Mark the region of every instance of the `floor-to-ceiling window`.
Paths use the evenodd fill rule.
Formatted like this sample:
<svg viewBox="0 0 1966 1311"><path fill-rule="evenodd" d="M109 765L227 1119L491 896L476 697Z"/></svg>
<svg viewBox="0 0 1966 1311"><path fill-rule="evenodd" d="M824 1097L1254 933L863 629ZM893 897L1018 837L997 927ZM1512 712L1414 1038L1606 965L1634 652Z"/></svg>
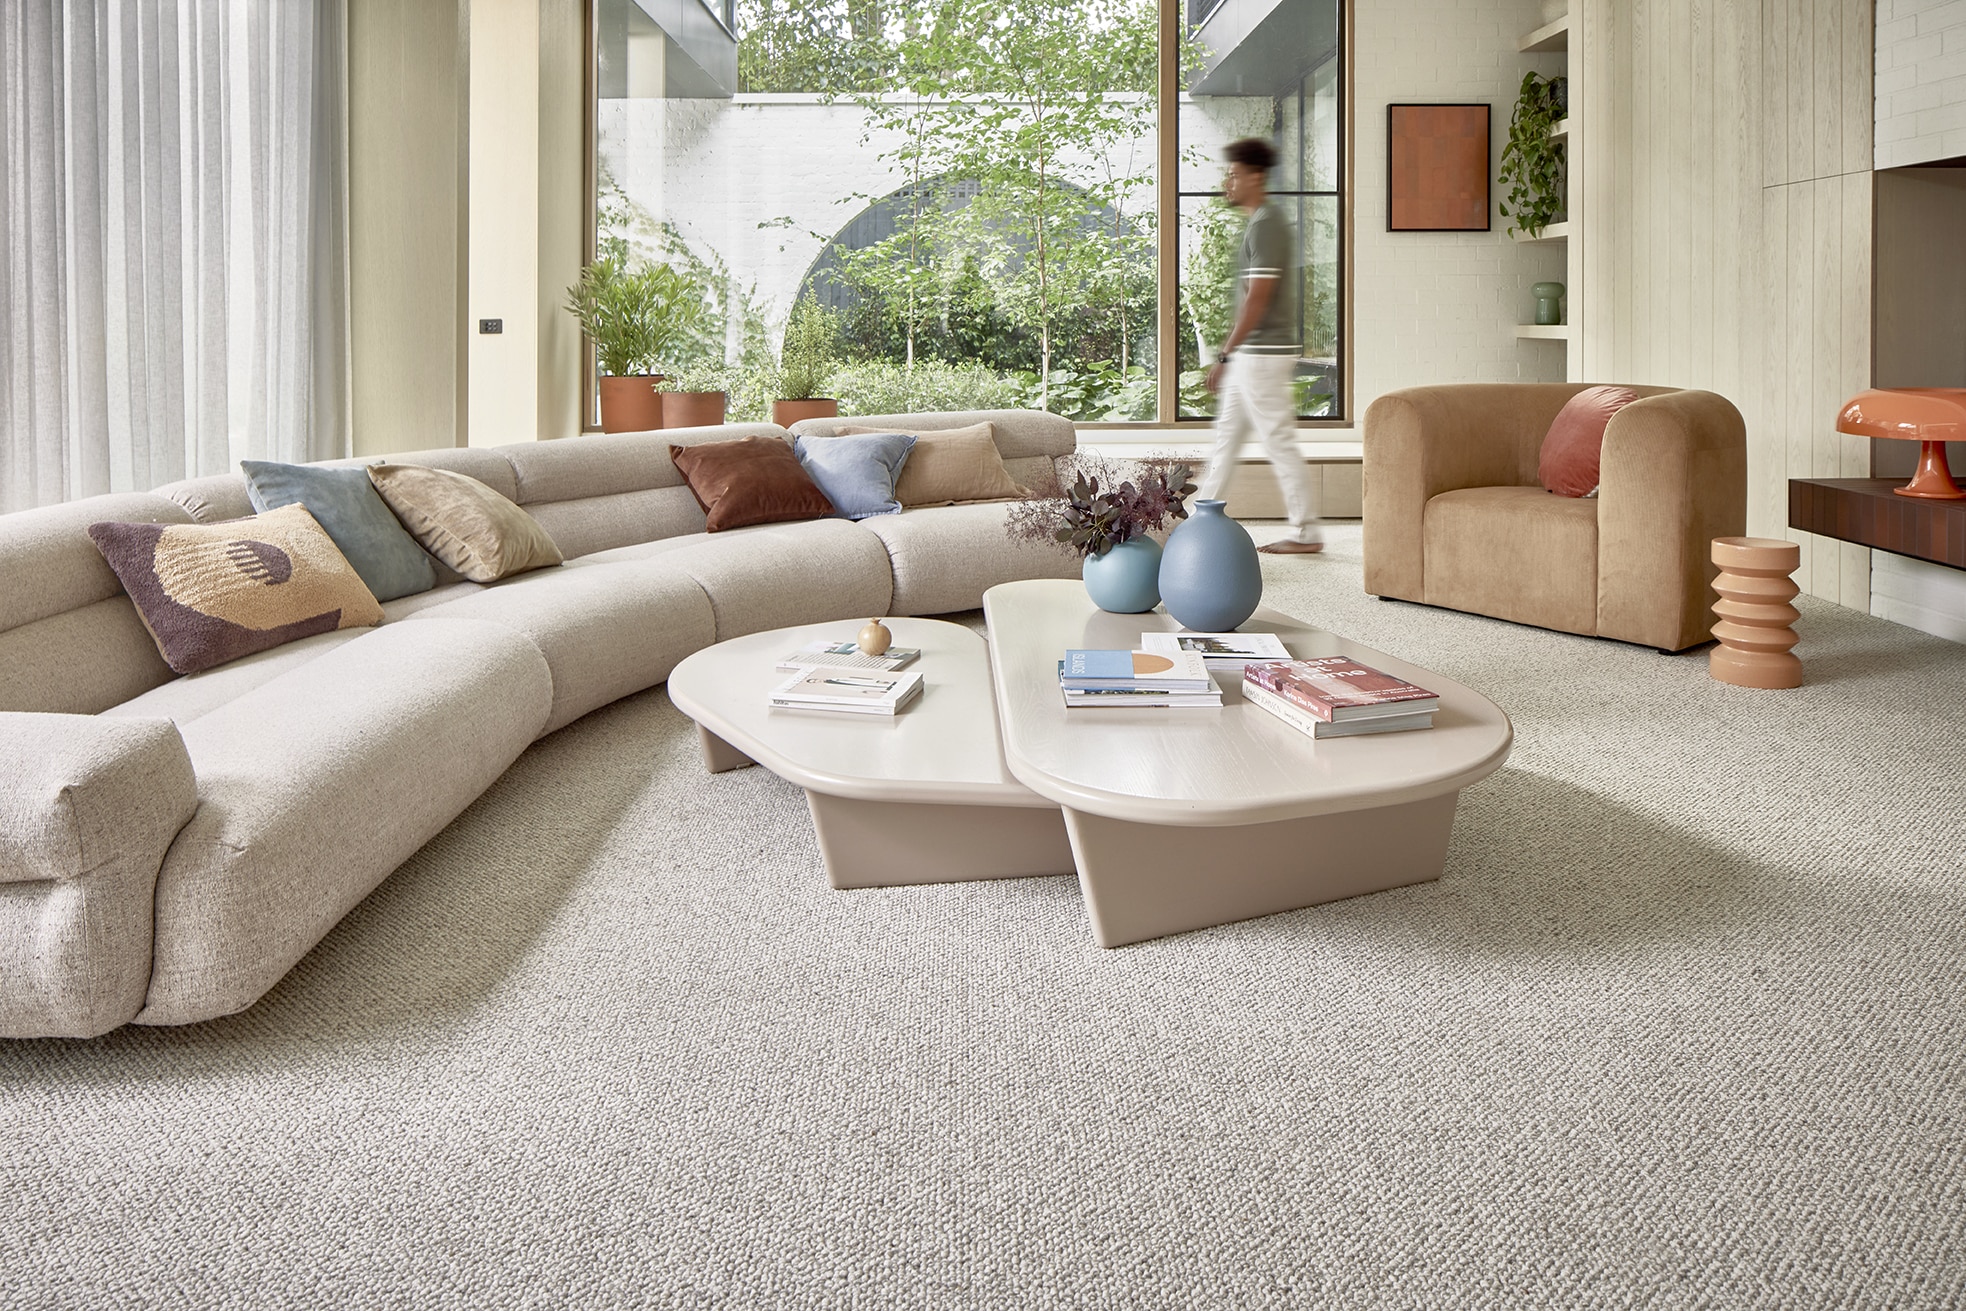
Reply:
<svg viewBox="0 0 1966 1311"><path fill-rule="evenodd" d="M1306 362L1299 372L1303 415L1339 417L1342 90L1339 0L642 0L594 0L596 251L632 261L663 261L695 282L709 311L663 368L688 387L726 391L732 418L763 418L774 392L773 362L794 312L824 323L835 358L827 390L850 412L1035 405L1090 423L1163 423L1209 413L1199 373L1225 332L1234 236L1242 220L1215 201L1222 145L1239 134L1272 138L1282 157L1272 185L1303 247ZM1160 268L1159 215L1178 195L1180 268ZM1161 124L1179 121L1177 176L1161 178ZM1178 106L1164 114L1158 93L1164 61L1177 68ZM1172 350L1160 338L1164 321L1177 325Z"/></svg>

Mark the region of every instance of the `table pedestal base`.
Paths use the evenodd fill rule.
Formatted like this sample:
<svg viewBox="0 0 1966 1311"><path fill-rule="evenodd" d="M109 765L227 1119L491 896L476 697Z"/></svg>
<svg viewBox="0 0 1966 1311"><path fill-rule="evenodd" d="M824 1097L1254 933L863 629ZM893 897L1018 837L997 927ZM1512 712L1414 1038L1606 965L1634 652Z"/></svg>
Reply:
<svg viewBox="0 0 1966 1311"><path fill-rule="evenodd" d="M841 889L932 884L1074 873L1073 856L1060 811L1053 806L1007 807L865 801L805 791L831 887Z"/></svg>
<svg viewBox="0 0 1966 1311"><path fill-rule="evenodd" d="M1101 946L1114 947L1180 932L1219 925L1440 878L1459 792L1416 802L1253 825L1211 827L1156 825L1114 820L1067 808L1063 814L1094 934Z"/></svg>

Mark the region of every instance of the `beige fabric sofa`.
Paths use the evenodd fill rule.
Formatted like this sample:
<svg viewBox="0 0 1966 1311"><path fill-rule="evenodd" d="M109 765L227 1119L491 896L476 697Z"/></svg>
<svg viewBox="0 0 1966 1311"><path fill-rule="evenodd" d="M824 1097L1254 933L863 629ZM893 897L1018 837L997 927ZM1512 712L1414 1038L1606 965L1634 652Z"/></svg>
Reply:
<svg viewBox="0 0 1966 1311"><path fill-rule="evenodd" d="M1714 393L1634 386L1641 399L1617 413L1605 431L1597 497L1573 498L1550 495L1538 482L1538 459L1543 438L1562 405L1588 384L1464 384L1399 390L1376 399L1364 417L1364 585L1368 592L1567 632L1608 637L1674 652L1709 640L1712 620L1710 541L1745 531L1746 463L1745 425L1734 405Z"/></svg>
<svg viewBox="0 0 1966 1311"><path fill-rule="evenodd" d="M380 628L325 633L188 677L174 677L84 529L94 521L215 522L251 514L242 479L233 474L174 483L147 494L104 496L0 518L0 1036L94 1035L127 1022L175 1025L240 1011L259 998L362 898L484 791L532 741L617 698L660 683L683 656L722 639L791 624L976 608L986 587L1011 578L1075 576L1072 557L1005 539L1003 503L923 509L869 521L822 520L705 534L703 514L669 458L668 445L788 433L770 424L585 437L492 449L444 449L389 457L468 473L522 505L556 538L568 563L486 586L449 578L432 591L386 603ZM929 428L992 421L1008 468L1025 484L1048 480L1053 462L1076 447L1070 422L1034 411L861 418L858 422Z"/></svg>

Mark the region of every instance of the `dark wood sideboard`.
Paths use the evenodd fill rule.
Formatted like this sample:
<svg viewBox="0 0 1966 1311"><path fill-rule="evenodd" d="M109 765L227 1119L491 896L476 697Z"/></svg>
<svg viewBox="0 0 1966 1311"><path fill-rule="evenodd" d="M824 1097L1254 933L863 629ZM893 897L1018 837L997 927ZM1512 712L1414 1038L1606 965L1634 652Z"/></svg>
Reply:
<svg viewBox="0 0 1966 1311"><path fill-rule="evenodd" d="M1896 495L1893 489L1904 484L1901 479L1790 479L1789 484L1789 527L1966 570L1966 500L1931 500Z"/></svg>

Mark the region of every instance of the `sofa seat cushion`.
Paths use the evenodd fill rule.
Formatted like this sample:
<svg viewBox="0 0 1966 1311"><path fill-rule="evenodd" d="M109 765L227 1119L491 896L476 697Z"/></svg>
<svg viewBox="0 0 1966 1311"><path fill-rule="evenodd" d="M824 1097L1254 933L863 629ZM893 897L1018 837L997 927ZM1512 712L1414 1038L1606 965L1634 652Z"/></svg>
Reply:
<svg viewBox="0 0 1966 1311"><path fill-rule="evenodd" d="M1597 611L1597 500L1553 496L1539 486L1499 486L1457 490L1436 495L1426 503L1424 514L1424 602L1572 633L1595 634Z"/></svg>
<svg viewBox="0 0 1966 1311"><path fill-rule="evenodd" d="M553 731L610 702L662 682L680 659L716 641L712 605L696 581L683 570L627 562L598 568L564 569L526 575L415 613L408 622L463 618L498 624L522 633L543 652L553 679L552 707L541 734Z"/></svg>
<svg viewBox="0 0 1966 1311"><path fill-rule="evenodd" d="M899 515L861 521L856 527L879 538L891 559L894 595L890 613L897 615L930 615L976 609L986 589L1004 582L1040 578L1079 578L1081 562L1068 552L1010 538L1004 528L1010 504L997 502L907 511Z"/></svg>
<svg viewBox="0 0 1966 1311"><path fill-rule="evenodd" d="M426 591L383 603L384 620L385 624L399 621L417 613L482 591L487 585L459 580Z"/></svg>
<svg viewBox="0 0 1966 1311"><path fill-rule="evenodd" d="M364 635L365 630L349 629L319 634L266 651L251 654L216 667L180 677L102 712L103 717L123 719L169 719L181 728L220 709L248 693Z"/></svg>
<svg viewBox="0 0 1966 1311"><path fill-rule="evenodd" d="M528 638L506 626L462 619L384 625L301 665L187 724L181 731L197 780L199 807L170 848L156 883L154 968L140 1023L188 1023L242 1010L267 991L362 898L489 787L538 734L550 711L553 681L544 657Z"/></svg>
<svg viewBox="0 0 1966 1311"><path fill-rule="evenodd" d="M668 539L600 553L569 564L568 572L607 568L629 562L663 572L679 572L695 580L708 598L715 616L715 641L775 628L855 617L879 617L891 613L892 577L887 555L878 540L857 524L835 518Z"/></svg>

